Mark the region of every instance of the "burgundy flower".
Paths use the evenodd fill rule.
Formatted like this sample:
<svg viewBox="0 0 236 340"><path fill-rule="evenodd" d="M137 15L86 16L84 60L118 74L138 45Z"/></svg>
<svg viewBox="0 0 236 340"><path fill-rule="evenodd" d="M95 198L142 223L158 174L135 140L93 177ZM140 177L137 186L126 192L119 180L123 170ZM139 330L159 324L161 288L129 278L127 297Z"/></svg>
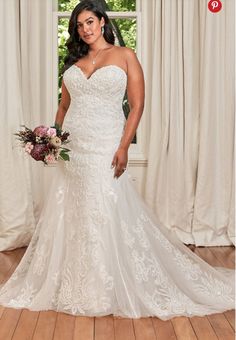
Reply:
<svg viewBox="0 0 236 340"><path fill-rule="evenodd" d="M36 144L32 150L30 154L36 161L43 161L45 156L48 152L50 150L48 145L44 144Z"/></svg>
<svg viewBox="0 0 236 340"><path fill-rule="evenodd" d="M63 143L66 139L67 141L68 136L70 135L69 132L64 132L61 136L61 140Z"/></svg>

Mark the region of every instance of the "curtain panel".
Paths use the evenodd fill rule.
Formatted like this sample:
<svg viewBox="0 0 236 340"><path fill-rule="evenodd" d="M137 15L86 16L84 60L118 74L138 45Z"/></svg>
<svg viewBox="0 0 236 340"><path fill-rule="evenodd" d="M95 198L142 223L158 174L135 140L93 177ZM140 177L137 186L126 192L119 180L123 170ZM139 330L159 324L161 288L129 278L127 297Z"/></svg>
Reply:
<svg viewBox="0 0 236 340"><path fill-rule="evenodd" d="M169 229L175 230L180 239L185 243L206 246L235 244L234 223L234 60L234 0L224 0L222 10L215 14L208 10L208 1L198 0L151 0L143 3L143 55L147 87L146 113L148 112L147 142L148 148L148 164L144 195L146 201L164 225Z"/></svg>
<svg viewBox="0 0 236 340"><path fill-rule="evenodd" d="M52 124L54 115L52 109L52 1L44 0L39 1L35 0L0 0L0 10L1 24L0 36L2 48L0 58L2 69L0 74L1 84L0 98L2 123L0 127L1 144L0 191L0 251L12 249L28 245L33 233L43 205L43 200L47 193L47 186L52 175L50 171L27 157L13 133L20 129L22 123L31 128L43 124Z"/></svg>

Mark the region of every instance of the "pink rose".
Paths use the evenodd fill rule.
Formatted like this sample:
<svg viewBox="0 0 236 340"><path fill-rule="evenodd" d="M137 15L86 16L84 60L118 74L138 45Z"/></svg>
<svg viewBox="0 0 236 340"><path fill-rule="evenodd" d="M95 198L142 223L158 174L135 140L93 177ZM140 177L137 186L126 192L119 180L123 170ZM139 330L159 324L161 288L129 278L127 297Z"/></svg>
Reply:
<svg viewBox="0 0 236 340"><path fill-rule="evenodd" d="M54 128L48 128L47 132L47 136L51 137L55 137L57 133L56 129Z"/></svg>
<svg viewBox="0 0 236 340"><path fill-rule="evenodd" d="M25 148L24 148L26 152L30 154L32 150L34 147L32 143L31 142L27 142L25 145Z"/></svg>
<svg viewBox="0 0 236 340"><path fill-rule="evenodd" d="M51 164L56 163L56 160L54 155L53 154L49 154L45 157L45 161L47 164Z"/></svg>
<svg viewBox="0 0 236 340"><path fill-rule="evenodd" d="M42 137L46 137L47 135L47 133L48 127L42 125L40 126L35 128L33 132L36 136Z"/></svg>

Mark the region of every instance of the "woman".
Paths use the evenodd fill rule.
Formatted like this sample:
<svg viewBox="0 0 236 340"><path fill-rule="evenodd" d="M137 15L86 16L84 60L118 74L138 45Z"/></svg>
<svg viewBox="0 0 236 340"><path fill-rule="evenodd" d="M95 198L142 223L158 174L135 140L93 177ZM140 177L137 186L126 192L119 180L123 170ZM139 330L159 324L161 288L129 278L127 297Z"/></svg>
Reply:
<svg viewBox="0 0 236 340"><path fill-rule="evenodd" d="M62 86L62 97L56 117L55 122L71 132L71 161L57 167L51 190L35 232L24 256L13 275L0 291L0 304L16 308L27 308L31 310L55 310L76 315L97 316L112 314L118 316L137 318L147 316L156 316L164 320L177 316L202 316L234 308L234 271L221 268L213 268L193 253L179 241L174 233L166 230L148 208L132 186L126 167L128 149L137 127L143 110L144 94L143 74L139 63L134 53L129 49L114 46L114 37L106 14L93 1L85 0L76 6L71 16L69 29L70 37L68 44L69 53L66 62ZM127 86L130 109L129 119L125 120L122 110L122 100Z"/></svg>
<svg viewBox="0 0 236 340"><path fill-rule="evenodd" d="M89 79L99 70L107 72L111 71L115 68L119 68L122 72L127 74L128 83L127 84L127 91L131 110L126 125L125 131L117 151L112 162L115 167L114 176L118 178L123 173L126 168L128 159L128 148L133 138L142 114L144 103L144 84L143 73L139 62L134 52L129 48L114 46L115 38L107 15L98 9L96 4L85 1L75 8L71 16L69 27L70 38L67 44L70 53L66 61L66 68L72 65L78 67L83 76ZM62 127L65 115L70 105L70 95L63 81L62 84L62 96L55 122Z"/></svg>

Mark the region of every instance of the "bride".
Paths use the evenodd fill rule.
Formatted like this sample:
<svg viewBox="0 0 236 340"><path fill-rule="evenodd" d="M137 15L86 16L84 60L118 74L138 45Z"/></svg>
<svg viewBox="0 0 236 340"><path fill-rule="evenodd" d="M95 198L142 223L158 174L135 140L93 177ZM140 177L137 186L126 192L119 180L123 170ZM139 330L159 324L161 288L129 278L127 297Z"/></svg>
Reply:
<svg viewBox="0 0 236 340"><path fill-rule="evenodd" d="M54 180L32 239L21 261L12 276L0 289L0 305L16 308L26 308L30 310L53 310L76 315L96 316L109 315L136 318L148 316L156 316L163 320L178 316L202 316L234 308L234 270L210 266L180 242L174 232L168 231L157 219L132 186L129 173L127 169L128 150L142 115L144 99L144 87L143 72L134 52L127 48L114 46L114 36L107 16L95 1L87 0L80 2L72 12L69 25L68 55L65 61L62 88L62 98L54 121L71 133L71 162L60 163L55 170ZM127 121L123 114L122 103L126 87L130 106L130 111Z"/></svg>

